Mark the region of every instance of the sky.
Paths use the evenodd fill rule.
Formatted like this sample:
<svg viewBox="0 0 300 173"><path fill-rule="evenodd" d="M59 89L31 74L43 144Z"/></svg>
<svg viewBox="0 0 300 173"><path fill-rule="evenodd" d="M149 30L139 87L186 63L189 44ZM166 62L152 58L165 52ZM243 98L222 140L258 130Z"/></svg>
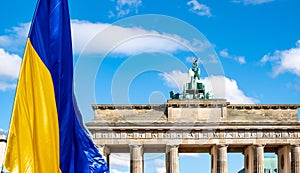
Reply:
<svg viewBox="0 0 300 173"><path fill-rule="evenodd" d="M211 92L214 98L225 98L233 104L243 103L260 104L300 104L300 15L299 11L300 1L296 0L165 0L91 0L87 1L77 0L69 2L72 32L74 61L74 80L75 92L79 107L86 122L93 120L93 113L90 104L139 104L157 104L166 102L169 98L169 91L181 92L185 83L189 81L188 71L194 58L199 58L199 66L201 70L200 79L205 85L207 91ZM36 4L36 0L12 0L1 2L0 15L0 133L7 133L12 109L19 70L23 54L26 39ZM200 163L209 173L209 154L180 154L180 172L197 172L193 165ZM163 173L164 156L160 154L147 154L147 162L145 166L145 172ZM112 173L123 173L128 172L128 156L120 154L112 155ZM229 164L229 173L234 172L242 167L242 163ZM228 154L228 159L242 159L242 154Z"/></svg>

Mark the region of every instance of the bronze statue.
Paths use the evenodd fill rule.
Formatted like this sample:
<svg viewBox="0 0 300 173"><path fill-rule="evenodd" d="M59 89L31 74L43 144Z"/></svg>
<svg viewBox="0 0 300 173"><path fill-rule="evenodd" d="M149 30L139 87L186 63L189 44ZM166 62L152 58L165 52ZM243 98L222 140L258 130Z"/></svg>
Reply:
<svg viewBox="0 0 300 173"><path fill-rule="evenodd" d="M198 62L197 64L198 60L198 57L197 59L195 58L194 58L192 66L192 70L194 73L194 79L198 78L199 81L200 79L200 70L198 66Z"/></svg>

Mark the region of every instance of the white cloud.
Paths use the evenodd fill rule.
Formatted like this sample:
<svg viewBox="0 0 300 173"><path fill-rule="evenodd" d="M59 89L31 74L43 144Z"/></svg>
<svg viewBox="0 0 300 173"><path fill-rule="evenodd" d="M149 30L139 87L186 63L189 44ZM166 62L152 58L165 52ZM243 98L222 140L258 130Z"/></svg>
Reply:
<svg viewBox="0 0 300 173"><path fill-rule="evenodd" d="M111 169L110 172L113 173L130 173L127 171L123 172L125 171L120 171L116 169Z"/></svg>
<svg viewBox="0 0 300 173"><path fill-rule="evenodd" d="M5 135L6 136L8 131L6 130L4 130L0 128L0 135Z"/></svg>
<svg viewBox="0 0 300 173"><path fill-rule="evenodd" d="M242 56L232 55L228 53L228 49L224 49L220 51L219 54L221 57L232 59L236 61L241 64L246 64L246 60L244 56Z"/></svg>
<svg viewBox="0 0 300 173"><path fill-rule="evenodd" d="M117 2L115 10L115 14L113 11L109 11L109 18L117 16L118 17L122 17L127 15L132 12L135 12L133 13L138 14L138 9L142 4L142 0L119 0L115 1Z"/></svg>
<svg viewBox="0 0 300 173"><path fill-rule="evenodd" d="M201 4L196 0L191 0L187 2L187 3L188 6L192 5L192 8L191 6L190 11L199 15L200 16L206 16L211 17L212 15L210 11L210 9L207 5L203 4Z"/></svg>
<svg viewBox="0 0 300 173"><path fill-rule="evenodd" d="M216 98L225 98L232 103L237 104L250 104L255 103L258 101L256 99L246 96L243 91L239 88L236 80L228 78L224 76L209 76L211 77L207 77L202 80L201 81L205 84L206 90L212 92L215 99Z"/></svg>
<svg viewBox="0 0 300 173"><path fill-rule="evenodd" d="M209 76L211 77L206 77L198 81L204 83L206 90L206 92L211 92L213 96L213 98L225 98L232 103L256 103L257 101L256 99L246 96L243 91L239 88L237 83L234 79L230 79L226 77L222 76ZM182 72L178 71L173 71L169 73L163 73L159 74L162 79L164 80L165 84L171 88L180 90L181 93L182 91L182 87L183 87L185 83L189 82L190 78L189 74L187 73Z"/></svg>
<svg viewBox="0 0 300 173"><path fill-rule="evenodd" d="M11 54L5 51L4 49L0 48L0 90L4 91L8 89L14 89L16 86L16 80L17 80L21 64L21 59L18 55L14 54Z"/></svg>
<svg viewBox="0 0 300 173"><path fill-rule="evenodd" d="M86 21L72 20L72 24L73 44L74 53L80 53L82 50L86 51L83 53L106 53L110 52L123 55L131 55L139 53L152 51L167 52L169 53L184 50L189 50L184 46L194 49L206 49L209 42L198 41L200 40L194 40L191 42L177 35L165 33L160 33L154 30L145 30L141 28L133 27L135 28L127 28L109 24L99 23L93 23ZM87 45L92 39L92 44Z"/></svg>
<svg viewBox="0 0 300 173"><path fill-rule="evenodd" d="M21 59L18 55L14 54L11 54L7 52L3 49L0 48L0 76L5 76L14 79L18 77L20 65L21 65Z"/></svg>
<svg viewBox="0 0 300 173"><path fill-rule="evenodd" d="M186 62L193 63L195 61L193 60L197 58L193 56L189 56L185 58ZM200 58L199 60L201 61Z"/></svg>
<svg viewBox="0 0 300 173"><path fill-rule="evenodd" d="M237 3L243 3L245 5L256 5L263 4L275 1L276 0L232 0L232 2Z"/></svg>
<svg viewBox="0 0 300 173"><path fill-rule="evenodd" d="M74 53L80 53L84 48L89 41L95 37L97 33L101 31L110 26L109 24L99 23L92 23L87 21L73 20L71 22L72 35L73 47ZM104 48L106 44L99 46L98 44L99 50L104 49L103 46Z"/></svg>
<svg viewBox="0 0 300 173"><path fill-rule="evenodd" d="M88 21L72 20L71 23L73 48L74 54L79 54L83 49L85 53L102 53L100 54L109 53L113 53L121 55L132 55L144 52L154 51L170 53L178 51L189 51L189 49L198 50L203 50L209 47L209 43L207 41L193 40L189 41L175 34L161 33L154 30L146 30L142 28L135 27L129 28L103 23L93 23ZM20 54L22 54L29 29L30 23L19 24L19 27L14 27L8 31L7 35L0 36L0 46L6 50ZM92 40L92 45L87 43Z"/></svg>
<svg viewBox="0 0 300 173"><path fill-rule="evenodd" d="M189 157L196 158L200 158L200 153L180 153L179 156L182 157Z"/></svg>
<svg viewBox="0 0 300 173"><path fill-rule="evenodd" d="M220 56L227 58L229 57L228 50L229 49L224 49L219 52Z"/></svg>
<svg viewBox="0 0 300 173"><path fill-rule="evenodd" d="M157 159L156 160L155 158L154 163L156 167L161 167L165 165L165 161L163 159L159 158Z"/></svg>
<svg viewBox="0 0 300 173"><path fill-rule="evenodd" d="M73 38L72 36L74 54L79 54L84 49L86 53L114 53L120 56L125 55L132 55L144 52L154 51L170 53L178 51L188 51L187 47L199 50L200 49L204 50L208 47L209 43L196 40L190 42L177 35L165 33L160 33L154 30L147 30L140 28L127 28L109 24L101 23L94 23L86 21L72 20L71 23ZM17 52L18 54L22 54L28 33L30 25L30 23L23 23L7 31L7 35L0 35L0 47L5 48L0 50L0 90L4 91L6 90L15 88L21 62L21 58L17 55L8 53L3 49L13 52ZM85 46L93 39L93 44L91 44L87 47ZM97 33L101 36L96 37Z"/></svg>
<svg viewBox="0 0 300 173"><path fill-rule="evenodd" d="M127 171L120 171L123 169L129 169L130 165L130 155L127 153L112 153L110 156L110 160L111 166L115 167L112 170L111 168L111 173L127 173ZM151 168L155 167L154 173L165 173L166 171L165 166L165 162L164 160L159 158L160 159L155 159L154 162L151 162ZM147 162L148 164L148 161Z"/></svg>
<svg viewBox="0 0 300 173"><path fill-rule="evenodd" d="M246 61L244 56L237 56L236 59L240 64L246 64Z"/></svg>
<svg viewBox="0 0 300 173"><path fill-rule="evenodd" d="M189 75L188 73L175 70L169 73L165 72L164 73L160 73L159 76L163 79L165 83L164 84L169 87L174 89L178 89L181 93L183 91L183 87L189 80Z"/></svg>
<svg viewBox="0 0 300 173"><path fill-rule="evenodd" d="M155 173L166 173L166 168L164 167L159 167L155 169Z"/></svg>
<svg viewBox="0 0 300 173"><path fill-rule="evenodd" d="M263 58L259 61L263 64L269 62L272 64L273 74L273 76L276 76L282 73L289 72L294 74L298 76L300 76L300 40L298 40L294 48L292 48L285 50L277 50L272 54L268 54L263 56Z"/></svg>
<svg viewBox="0 0 300 173"><path fill-rule="evenodd" d="M113 166L127 168L131 167L130 166L130 157L129 153L112 153L110 156L110 164Z"/></svg>
<svg viewBox="0 0 300 173"><path fill-rule="evenodd" d="M294 44L298 47L300 47L300 40L296 41L296 44Z"/></svg>
<svg viewBox="0 0 300 173"><path fill-rule="evenodd" d="M24 49L25 44L27 39L26 40L29 31L30 25L30 23L22 23L17 26L7 30L7 32L6 30L7 35L1 35L0 38L0 47L1 47L11 52L22 53Z"/></svg>
<svg viewBox="0 0 300 173"><path fill-rule="evenodd" d="M0 81L0 91L4 91L14 89L16 88L16 82L8 81L3 81L5 82Z"/></svg>
<svg viewBox="0 0 300 173"><path fill-rule="evenodd" d="M155 173L166 173L165 162L163 159L155 159L154 162L155 169Z"/></svg>

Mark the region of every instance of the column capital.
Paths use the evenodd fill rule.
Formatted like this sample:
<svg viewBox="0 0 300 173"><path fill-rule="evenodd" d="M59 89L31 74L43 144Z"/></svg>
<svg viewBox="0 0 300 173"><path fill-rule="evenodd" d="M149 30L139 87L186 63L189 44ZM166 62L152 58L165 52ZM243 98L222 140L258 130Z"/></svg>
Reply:
<svg viewBox="0 0 300 173"><path fill-rule="evenodd" d="M250 149L248 148L253 149L253 145L247 145L243 147L243 154L245 155L246 150Z"/></svg>
<svg viewBox="0 0 300 173"><path fill-rule="evenodd" d="M277 148L280 149L281 149L285 147L290 147L294 145L285 144L287 145L281 145Z"/></svg>
<svg viewBox="0 0 300 173"><path fill-rule="evenodd" d="M254 147L265 147L265 144L253 144Z"/></svg>
<svg viewBox="0 0 300 173"><path fill-rule="evenodd" d="M171 144L167 144L166 147L169 148L179 148L179 145L177 144L173 145Z"/></svg>
<svg viewBox="0 0 300 173"><path fill-rule="evenodd" d="M140 144L129 144L129 147L132 148L140 148L144 145Z"/></svg>
<svg viewBox="0 0 300 173"><path fill-rule="evenodd" d="M105 144L96 144L96 147L99 148L104 148L105 146Z"/></svg>

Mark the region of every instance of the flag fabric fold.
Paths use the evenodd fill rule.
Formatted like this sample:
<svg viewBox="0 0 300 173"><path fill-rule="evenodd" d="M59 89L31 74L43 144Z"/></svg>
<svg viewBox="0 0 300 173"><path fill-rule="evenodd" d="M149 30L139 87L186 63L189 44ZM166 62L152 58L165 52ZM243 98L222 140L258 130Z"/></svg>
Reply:
<svg viewBox="0 0 300 173"><path fill-rule="evenodd" d="M4 166L11 172L28 173L92 173L108 173L108 168L106 163L89 136L85 127L80 124L81 113L77 111L76 101L73 95L73 60L71 34L69 13L67 0L39 0L37 6L28 37L21 67L16 93L9 132Z"/></svg>

